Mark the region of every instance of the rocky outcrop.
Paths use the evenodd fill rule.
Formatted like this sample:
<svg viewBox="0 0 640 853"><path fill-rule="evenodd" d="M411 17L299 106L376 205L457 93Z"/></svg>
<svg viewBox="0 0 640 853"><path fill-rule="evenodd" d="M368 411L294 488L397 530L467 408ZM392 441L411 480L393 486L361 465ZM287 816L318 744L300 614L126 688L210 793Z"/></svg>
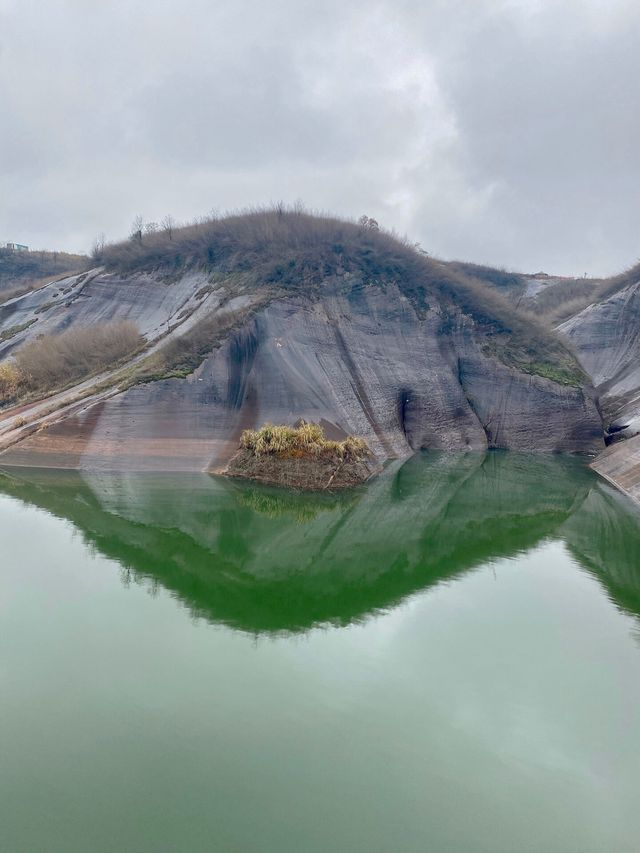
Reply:
<svg viewBox="0 0 640 853"><path fill-rule="evenodd" d="M422 448L456 451L508 448L526 451L595 453L602 447L601 422L589 388L566 385L506 365L492 353L485 328L463 311L435 303L419 311L397 286L372 285L356 287L327 282L320 298L278 296L230 334L191 375L138 385L87 407L10 447L1 457L4 463L100 470L162 470L207 471L220 469L234 453L242 430L269 422L293 425L300 418L322 424L329 438L362 435L378 460L404 457ZM201 279L184 277L172 285L149 276L124 281L98 273L88 281L66 284L76 289L59 297L72 303L64 312L54 307L46 311L48 329L69 322L86 322L91 303L93 316L108 319L135 319L150 341L162 326L207 298L212 300L208 310L216 310L216 294L204 293ZM0 316L3 325L33 318L33 302L8 307L12 319Z"/></svg>

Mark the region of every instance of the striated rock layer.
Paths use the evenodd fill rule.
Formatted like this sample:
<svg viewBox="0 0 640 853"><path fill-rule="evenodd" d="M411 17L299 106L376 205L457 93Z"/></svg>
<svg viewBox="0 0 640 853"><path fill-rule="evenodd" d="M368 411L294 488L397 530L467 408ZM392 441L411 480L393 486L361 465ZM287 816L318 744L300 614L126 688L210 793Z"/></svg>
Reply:
<svg viewBox="0 0 640 853"><path fill-rule="evenodd" d="M560 326L559 331L568 339L582 365L592 380L600 400L606 427L612 436L627 437L640 432L640 279L621 289L604 299L593 303Z"/></svg>
<svg viewBox="0 0 640 853"><path fill-rule="evenodd" d="M299 296L277 298L232 332L187 378L170 378L132 387L24 439L3 453L3 463L99 470L157 470L212 471L220 469L234 455L241 430L269 422L293 425L300 418L322 424L329 439L351 434L363 436L378 460L407 456L422 448L456 451L493 447L542 452L596 452L603 446L600 417L589 389L566 385L507 366L489 352L483 329L463 311L428 307L419 313L396 286L331 289L315 302Z"/></svg>
<svg viewBox="0 0 640 853"><path fill-rule="evenodd" d="M640 269L636 268L625 276L621 286L589 305L559 326L559 331L570 343L582 366L593 381L603 421L606 439L611 445L597 457L592 467L605 478L636 500L640 502Z"/></svg>

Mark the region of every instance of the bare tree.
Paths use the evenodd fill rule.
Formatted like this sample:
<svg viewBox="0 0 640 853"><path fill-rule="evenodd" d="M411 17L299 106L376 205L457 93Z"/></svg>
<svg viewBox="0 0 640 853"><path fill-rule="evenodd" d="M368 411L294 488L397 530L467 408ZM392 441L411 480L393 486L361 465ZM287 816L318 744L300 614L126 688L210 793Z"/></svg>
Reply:
<svg viewBox="0 0 640 853"><path fill-rule="evenodd" d="M169 240L173 240L173 230L175 226L175 222L173 218L169 213L161 220L161 226L163 230L168 234Z"/></svg>
<svg viewBox="0 0 640 853"><path fill-rule="evenodd" d="M91 254L93 259L97 261L101 260L103 255L106 241L106 237L103 231L97 235L94 241Z"/></svg>
<svg viewBox="0 0 640 853"><path fill-rule="evenodd" d="M359 218L358 223L361 227L366 228L373 230L379 230L379 223L375 219L370 217L366 215L364 215Z"/></svg>
<svg viewBox="0 0 640 853"><path fill-rule="evenodd" d="M152 234L158 232L159 228L158 223L154 222L149 222L144 225L144 232L147 234Z"/></svg>
<svg viewBox="0 0 640 853"><path fill-rule="evenodd" d="M134 219L131 228L130 239L135 240L141 243L142 241L142 237L144 222L142 215L138 214Z"/></svg>

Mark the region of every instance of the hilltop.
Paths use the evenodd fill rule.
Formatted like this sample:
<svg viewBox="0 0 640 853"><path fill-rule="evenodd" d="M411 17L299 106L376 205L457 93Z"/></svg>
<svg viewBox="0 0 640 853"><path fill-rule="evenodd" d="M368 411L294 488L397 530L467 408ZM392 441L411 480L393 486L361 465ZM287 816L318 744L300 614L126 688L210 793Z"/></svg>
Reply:
<svg viewBox="0 0 640 853"><path fill-rule="evenodd" d="M154 269L169 277L189 269L206 270L213 281L237 282L245 293L299 295L316 300L337 283L344 292L366 286L397 286L419 312L425 313L435 300L445 311L463 310L492 336L497 356L530 372L577 384L585 377L559 340L532 316L523 318L510 303L485 285L487 280L495 283L499 271L467 264L447 264L431 258L406 240L367 223L363 224L278 207L207 220L179 229L166 229L143 234L123 242L105 246L94 260L120 275L133 275Z"/></svg>

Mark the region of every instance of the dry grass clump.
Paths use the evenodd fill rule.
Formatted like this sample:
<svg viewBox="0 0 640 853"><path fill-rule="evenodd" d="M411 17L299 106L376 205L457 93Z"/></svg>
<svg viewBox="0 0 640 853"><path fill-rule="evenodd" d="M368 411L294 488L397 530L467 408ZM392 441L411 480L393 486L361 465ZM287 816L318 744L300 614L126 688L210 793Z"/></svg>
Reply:
<svg viewBox="0 0 640 853"><path fill-rule="evenodd" d="M108 369L140 348L144 342L135 324L129 321L120 321L94 326L68 330L60 334L43 336L22 346L15 352L14 361L8 361L0 365L0 402L8 402L25 393L47 391L60 387L103 369Z"/></svg>
<svg viewBox="0 0 640 853"><path fill-rule="evenodd" d="M303 422L297 428L281 425L266 424L259 430L245 430L240 438L240 447L256 456L274 455L285 458L308 458L329 457L348 462L360 462L370 455L370 451L365 441L361 438L349 435L342 441L327 440L321 425Z"/></svg>
<svg viewBox="0 0 640 853"><path fill-rule="evenodd" d="M21 372L13 362L8 361L0 364L0 402L2 402L15 399L19 392L23 379Z"/></svg>

